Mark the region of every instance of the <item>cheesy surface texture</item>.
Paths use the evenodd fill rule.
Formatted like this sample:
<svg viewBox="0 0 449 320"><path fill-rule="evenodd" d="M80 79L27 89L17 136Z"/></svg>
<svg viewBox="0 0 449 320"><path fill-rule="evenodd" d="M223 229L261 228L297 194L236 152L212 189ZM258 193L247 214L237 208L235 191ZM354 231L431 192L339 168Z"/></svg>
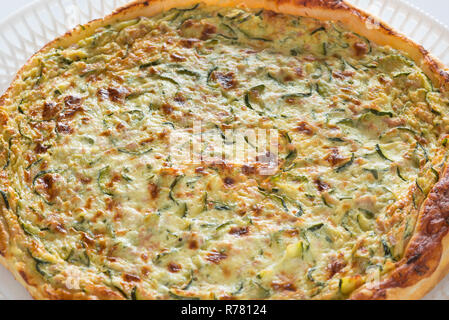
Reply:
<svg viewBox="0 0 449 320"><path fill-rule="evenodd" d="M154 17L119 22L97 30L92 36L66 48L51 48L34 56L35 67L24 69L0 111L0 180L2 215L10 230L8 257L12 264L41 279L44 286L90 295L102 289L113 297L135 299L345 299L362 284L384 278L402 256L413 233L421 203L439 177L446 155L448 124L447 102L413 61L393 49L377 45L335 23L256 10L219 8L200 5L189 8L174 9ZM276 130L279 134L275 173L263 176L257 157L247 165L223 159L206 135L215 132L226 146L235 144L235 138L225 132L250 129ZM201 152L213 160L194 165L173 160L169 147L171 134L182 129L188 142L197 139L192 129L199 120L202 124ZM247 149L258 149L247 138Z"/></svg>

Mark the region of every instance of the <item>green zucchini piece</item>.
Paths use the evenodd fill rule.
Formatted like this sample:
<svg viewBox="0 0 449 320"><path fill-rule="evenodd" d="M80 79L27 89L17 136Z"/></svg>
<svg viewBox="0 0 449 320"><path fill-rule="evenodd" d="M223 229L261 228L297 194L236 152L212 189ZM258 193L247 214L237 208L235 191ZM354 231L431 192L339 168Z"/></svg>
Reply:
<svg viewBox="0 0 449 320"><path fill-rule="evenodd" d="M352 152L352 156L350 160L341 166L336 169L337 174L338 173L342 172L352 165L354 162L355 158L355 154L353 153Z"/></svg>
<svg viewBox="0 0 449 320"><path fill-rule="evenodd" d="M147 68L151 66L156 66L161 64L161 63L159 59L157 60L146 63L143 64L139 66L139 69L143 69Z"/></svg>
<svg viewBox="0 0 449 320"><path fill-rule="evenodd" d="M202 300L198 297L187 297L178 295L170 291L169 294L171 297L172 298L176 300L182 300L191 301Z"/></svg>
<svg viewBox="0 0 449 320"><path fill-rule="evenodd" d="M8 200L8 196L7 195L4 191L0 190L0 194L2 197L4 203L7 210L10 210L10 205Z"/></svg>
<svg viewBox="0 0 449 320"><path fill-rule="evenodd" d="M427 164L429 162L429 158L427 150L426 150L423 145L418 142L417 143L417 147L422 148L420 149L424 152L423 153Z"/></svg>
<svg viewBox="0 0 449 320"><path fill-rule="evenodd" d="M109 177L110 177L110 166L106 166L100 170L98 175L97 182L99 188L103 194L110 196L114 196L114 195L105 185L105 179Z"/></svg>
<svg viewBox="0 0 449 320"><path fill-rule="evenodd" d="M251 40L266 42L273 42L273 40L265 38L259 37L257 37L253 36L246 31L240 28L237 28L240 33L241 33L247 38Z"/></svg>
<svg viewBox="0 0 449 320"><path fill-rule="evenodd" d="M137 294L137 286L133 287L133 288L131 292L131 300L139 300Z"/></svg>
<svg viewBox="0 0 449 320"><path fill-rule="evenodd" d="M368 54L372 53L372 46L371 41L367 38L363 36L356 33L352 33L356 36L364 41L368 46L369 50L368 49Z"/></svg>
<svg viewBox="0 0 449 320"><path fill-rule="evenodd" d="M155 78L153 79L169 82L177 86L180 86L180 84L175 80L171 78L166 76L160 75L154 74L156 75L152 75L149 77Z"/></svg>
<svg viewBox="0 0 449 320"><path fill-rule="evenodd" d="M59 171L57 170L45 170L47 171L42 171L37 174L33 179L32 185L33 187L34 193L40 197L46 204L51 206L55 204L51 202L50 202L41 194L37 191L35 186L38 179L46 175L47 174L57 173Z"/></svg>
<svg viewBox="0 0 449 320"><path fill-rule="evenodd" d="M184 175L180 175L176 177L170 186L169 197L171 200L177 204L179 204L177 200L175 199L173 194L174 190L182 178L184 178Z"/></svg>
<svg viewBox="0 0 449 320"><path fill-rule="evenodd" d="M53 276L44 270L44 267L48 265L49 265L53 264L49 262L38 258L34 257L29 249L27 249L28 253L35 263L35 268L37 272L45 278L52 278Z"/></svg>
<svg viewBox="0 0 449 320"><path fill-rule="evenodd" d="M391 249L389 245L385 239L382 239L381 241L384 253L384 256L387 258L393 258Z"/></svg>
<svg viewBox="0 0 449 320"><path fill-rule="evenodd" d="M281 97L281 98L285 100L286 99L303 98L312 96L313 92L313 89L311 85L309 83L309 88L310 88L309 92L303 92L305 93L297 92L299 93L286 94Z"/></svg>
<svg viewBox="0 0 449 320"><path fill-rule="evenodd" d="M296 149L295 149L291 151L290 151L288 155L286 156L285 161L283 165L283 168L287 168L291 166L296 159L297 159L298 153Z"/></svg>
<svg viewBox="0 0 449 320"><path fill-rule="evenodd" d="M377 170L375 169L363 169L363 170L368 172L373 175L373 177L377 180L379 179L379 175Z"/></svg>
<svg viewBox="0 0 449 320"><path fill-rule="evenodd" d="M392 112L381 111L374 109L367 109L367 112L374 114L374 115L382 117L382 116L386 116L392 118L394 116Z"/></svg>
<svg viewBox="0 0 449 320"><path fill-rule="evenodd" d="M218 70L218 66L215 66L209 70L207 77L207 84L210 84L210 81L213 73L217 70Z"/></svg>
<svg viewBox="0 0 449 320"><path fill-rule="evenodd" d="M175 10L182 12L194 11L195 10L200 6L200 3L197 4L190 8L178 9L177 7Z"/></svg>
<svg viewBox="0 0 449 320"><path fill-rule="evenodd" d="M320 223L318 224L308 228L307 230L313 232L315 232L319 230L324 227L324 223Z"/></svg>
<svg viewBox="0 0 449 320"><path fill-rule="evenodd" d="M181 70L177 70L176 73L183 75L191 76L192 77L196 77L197 79L201 78L201 74L198 73L187 69L179 69Z"/></svg>
<svg viewBox="0 0 449 320"><path fill-rule="evenodd" d="M117 149L119 152L131 155L137 156L141 156L149 153L153 151L153 148L150 148L146 150L140 151L133 151L123 148L117 148Z"/></svg>
<svg viewBox="0 0 449 320"><path fill-rule="evenodd" d="M326 31L325 27L320 27L316 29L311 32L310 35L314 35L319 32L326 32Z"/></svg>
<svg viewBox="0 0 449 320"><path fill-rule="evenodd" d="M376 144L376 151L382 159L392 162L394 162L394 161L388 158L384 153L381 148L379 144Z"/></svg>
<svg viewBox="0 0 449 320"><path fill-rule="evenodd" d="M399 178L405 182L407 182L407 179L404 178L401 173L400 168L398 165L396 172L397 170L397 174Z"/></svg>
<svg viewBox="0 0 449 320"><path fill-rule="evenodd" d="M3 169L9 168L7 167L10 165L11 161L11 155L12 139L14 138L10 138L8 142L7 155L7 159L5 165L3 167Z"/></svg>
<svg viewBox="0 0 449 320"><path fill-rule="evenodd" d="M423 189L420 185L417 179L416 178L415 183L419 191L424 194L425 193Z"/></svg>
<svg viewBox="0 0 449 320"><path fill-rule="evenodd" d="M232 27L225 23L221 23L221 27L222 26L227 30L227 34L222 33L218 33L218 35L224 37L225 39L232 40L238 40L238 36L234 29Z"/></svg>
<svg viewBox="0 0 449 320"><path fill-rule="evenodd" d="M313 277L313 273L318 269L317 267L313 267L313 268L308 269L307 274L307 279L312 282L318 286L322 287L325 286L325 283L318 281Z"/></svg>
<svg viewBox="0 0 449 320"><path fill-rule="evenodd" d="M229 221L227 222L223 224L222 224L216 228L216 231L218 231L222 230L228 226L233 224L233 222L231 221Z"/></svg>
<svg viewBox="0 0 449 320"><path fill-rule="evenodd" d="M432 173L435 175L437 183L440 179L440 175L438 171L432 166L431 169Z"/></svg>
<svg viewBox="0 0 449 320"><path fill-rule="evenodd" d="M222 211L231 211L232 209L229 205L219 202L215 202L217 201L213 202L215 204L214 208L217 210Z"/></svg>

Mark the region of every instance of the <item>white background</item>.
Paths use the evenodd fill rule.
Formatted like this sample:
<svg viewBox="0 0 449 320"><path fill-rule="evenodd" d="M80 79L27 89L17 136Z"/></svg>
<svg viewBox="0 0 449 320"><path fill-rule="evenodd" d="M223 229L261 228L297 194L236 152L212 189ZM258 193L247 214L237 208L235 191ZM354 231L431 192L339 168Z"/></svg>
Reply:
<svg viewBox="0 0 449 320"><path fill-rule="evenodd" d="M413 4L435 17L445 24L449 25L449 0L408 0L408 2ZM23 6L29 3L33 2L33 0L0 0L0 20L7 17L7 16Z"/></svg>

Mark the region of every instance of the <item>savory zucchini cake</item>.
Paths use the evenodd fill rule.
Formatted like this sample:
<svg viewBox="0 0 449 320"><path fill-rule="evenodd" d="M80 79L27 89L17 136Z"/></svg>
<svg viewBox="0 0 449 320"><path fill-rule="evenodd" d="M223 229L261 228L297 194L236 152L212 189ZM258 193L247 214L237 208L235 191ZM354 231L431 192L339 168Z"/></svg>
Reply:
<svg viewBox="0 0 449 320"><path fill-rule="evenodd" d="M0 103L0 260L37 299L385 299L422 297L446 274L448 264L449 180L446 170L449 118L446 72L425 50L343 1L188 1L137 1L105 18L80 27L44 47L21 70ZM277 130L279 137L275 169L270 175L261 174L260 154L247 164L221 158L208 138L201 139L201 160L206 152L210 160L185 164L173 159L170 150L170 134L181 129L188 142L197 138L192 126L200 120L202 133L217 132L224 144L233 146L235 139L224 132L252 129ZM246 138L247 149L258 149Z"/></svg>

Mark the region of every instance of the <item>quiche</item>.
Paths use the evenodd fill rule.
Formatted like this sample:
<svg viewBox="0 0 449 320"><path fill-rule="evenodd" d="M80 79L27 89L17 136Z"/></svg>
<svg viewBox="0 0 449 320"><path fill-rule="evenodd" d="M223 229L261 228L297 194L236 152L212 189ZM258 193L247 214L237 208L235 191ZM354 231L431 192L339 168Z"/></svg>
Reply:
<svg viewBox="0 0 449 320"><path fill-rule="evenodd" d="M133 2L109 16L78 27L38 51L20 71L0 102L0 260L37 299L420 299L447 274L449 258L449 175L446 169L449 143L448 75L443 66L421 47L367 14L340 0L232 0L174 1L151 0ZM274 151L266 152L253 142L263 131L275 134ZM241 141L247 158L245 162L229 155ZM177 157L177 149L186 148L196 160Z"/></svg>

